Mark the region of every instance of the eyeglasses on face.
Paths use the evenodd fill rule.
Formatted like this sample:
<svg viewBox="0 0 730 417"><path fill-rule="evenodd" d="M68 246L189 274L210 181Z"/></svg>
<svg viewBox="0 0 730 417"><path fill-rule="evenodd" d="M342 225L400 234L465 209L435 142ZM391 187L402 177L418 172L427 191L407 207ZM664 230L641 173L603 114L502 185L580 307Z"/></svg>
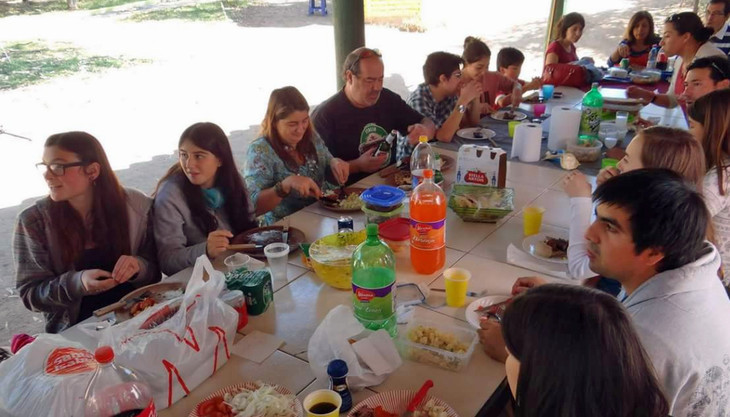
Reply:
<svg viewBox="0 0 730 417"><path fill-rule="evenodd" d="M721 11L712 11L706 10L705 13L706 16L717 17L723 17L726 15Z"/></svg>
<svg viewBox="0 0 730 417"><path fill-rule="evenodd" d="M47 164L42 162L35 165L37 169L41 174L45 174L47 172L51 172L55 176L64 176L66 168L78 166L87 166L89 163L82 161L77 161L79 162L74 162L62 164L60 163L55 163Z"/></svg>
<svg viewBox="0 0 730 417"><path fill-rule="evenodd" d="M356 58L351 64L348 68L348 70L354 73L356 72L355 69L357 65L362 59L366 59L374 57L382 58L382 55L378 49L363 48L357 53Z"/></svg>

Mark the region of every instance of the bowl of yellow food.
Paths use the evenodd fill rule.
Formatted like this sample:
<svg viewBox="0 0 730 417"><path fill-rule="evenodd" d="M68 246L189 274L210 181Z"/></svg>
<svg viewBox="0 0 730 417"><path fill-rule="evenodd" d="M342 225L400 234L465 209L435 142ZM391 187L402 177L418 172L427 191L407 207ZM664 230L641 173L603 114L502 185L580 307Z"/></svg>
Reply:
<svg viewBox="0 0 730 417"><path fill-rule="evenodd" d="M352 290L352 255L358 245L366 239L366 234L365 229L357 232L340 232L320 238L311 245L309 249L310 262L315 272L319 278L327 284L337 289L344 290Z"/></svg>

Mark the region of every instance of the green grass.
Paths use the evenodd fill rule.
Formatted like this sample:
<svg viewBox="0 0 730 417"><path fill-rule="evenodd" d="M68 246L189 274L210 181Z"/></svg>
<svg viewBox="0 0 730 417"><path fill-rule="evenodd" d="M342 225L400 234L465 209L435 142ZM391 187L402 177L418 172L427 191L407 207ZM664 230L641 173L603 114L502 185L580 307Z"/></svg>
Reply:
<svg viewBox="0 0 730 417"><path fill-rule="evenodd" d="M221 8L221 2L215 1L212 2L161 9L137 13L128 18L128 20L135 21L154 21L175 19L193 21L215 21L224 20L226 17ZM223 4L226 9L246 7L247 4L245 0L234 0L232 1L224 1Z"/></svg>
<svg viewBox="0 0 730 417"><path fill-rule="evenodd" d="M4 54L0 55L0 90L8 90L39 83L54 78L69 75L80 72L97 72L112 68L118 68L133 62L145 62L141 60L131 60L106 56L92 56L84 54L82 50L66 44L47 45L36 42L5 44L4 49L11 59L8 59Z"/></svg>
<svg viewBox="0 0 730 417"><path fill-rule="evenodd" d="M33 1L20 2L16 0L12 2L0 0L0 18L9 16L20 15L31 15L40 14L48 12L61 11L68 11L67 1L63 0ZM93 10L121 5L141 1L139 0L78 0L77 6L79 10Z"/></svg>

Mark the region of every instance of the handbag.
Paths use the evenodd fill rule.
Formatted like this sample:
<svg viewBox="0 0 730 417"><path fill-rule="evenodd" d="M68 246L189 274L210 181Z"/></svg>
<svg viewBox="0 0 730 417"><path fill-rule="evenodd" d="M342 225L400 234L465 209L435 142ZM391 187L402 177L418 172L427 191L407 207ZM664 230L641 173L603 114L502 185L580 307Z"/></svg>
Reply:
<svg viewBox="0 0 730 417"><path fill-rule="evenodd" d="M542 80L543 84L550 84L556 86L567 86L579 88L586 86L588 83L588 73L586 68L579 65L555 63L546 65L543 70Z"/></svg>

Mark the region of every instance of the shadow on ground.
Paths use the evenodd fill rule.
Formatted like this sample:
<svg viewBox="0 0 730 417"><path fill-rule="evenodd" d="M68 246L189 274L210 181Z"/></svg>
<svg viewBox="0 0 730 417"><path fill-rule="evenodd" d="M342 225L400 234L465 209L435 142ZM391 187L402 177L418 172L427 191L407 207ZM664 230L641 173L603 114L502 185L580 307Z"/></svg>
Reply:
<svg viewBox="0 0 730 417"><path fill-rule="evenodd" d="M332 1L328 3L328 15L323 16L318 12L312 15L308 15L308 3L300 1L294 2L269 3L265 4L253 3L244 8L226 11L230 19L240 26L247 27L269 27L292 28L313 25L333 25L332 15L333 11Z"/></svg>

